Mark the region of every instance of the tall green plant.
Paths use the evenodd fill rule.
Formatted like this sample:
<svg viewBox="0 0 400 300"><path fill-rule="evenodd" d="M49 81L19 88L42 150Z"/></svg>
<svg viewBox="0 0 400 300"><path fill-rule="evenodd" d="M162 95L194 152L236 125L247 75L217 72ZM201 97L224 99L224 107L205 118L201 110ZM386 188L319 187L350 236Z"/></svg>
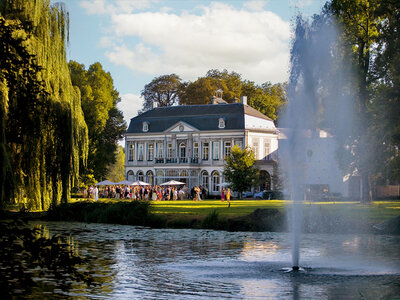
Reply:
<svg viewBox="0 0 400 300"><path fill-rule="evenodd" d="M50 5L49 0L5 0L0 3L1 23L1 53L0 57L1 109L5 126L1 126L2 139L0 141L2 160L8 160L9 165L1 168L3 172L11 168L13 172L1 185L2 190L6 190L9 181L15 181L14 189L17 201L26 201L31 209L45 210L61 202L67 202L70 196L69 191L79 173L79 168L86 161L87 151L87 128L82 112L79 92L72 86L65 53L68 36L68 27L69 23L68 12L60 5ZM12 193L1 193L3 203L12 199Z"/></svg>
<svg viewBox="0 0 400 300"><path fill-rule="evenodd" d="M225 157L224 169L223 173L226 181L230 182L233 190L239 192L240 197L243 192L250 189L252 185L253 185L257 182L259 170L254 166L256 160L254 152L249 146L242 150L240 147L235 145L236 146L232 147L230 155Z"/></svg>

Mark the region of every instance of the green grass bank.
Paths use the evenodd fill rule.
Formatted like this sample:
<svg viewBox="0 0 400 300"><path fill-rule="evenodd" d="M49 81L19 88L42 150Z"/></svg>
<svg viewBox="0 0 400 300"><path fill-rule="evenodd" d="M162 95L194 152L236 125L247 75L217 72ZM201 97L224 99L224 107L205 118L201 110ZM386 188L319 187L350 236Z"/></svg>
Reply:
<svg viewBox="0 0 400 300"><path fill-rule="evenodd" d="M229 208L227 202L215 200L194 201L190 200L176 201L141 201L101 199L97 202L76 200L72 203L59 206L48 213L47 218L51 220L109 223L146 226L157 228L200 228L235 231L286 231L290 224L290 209L291 201L281 200L232 200ZM358 202L306 202L303 206L303 222L302 227L304 232L370 232L376 225L400 216L400 201L377 201L369 204L362 204Z"/></svg>

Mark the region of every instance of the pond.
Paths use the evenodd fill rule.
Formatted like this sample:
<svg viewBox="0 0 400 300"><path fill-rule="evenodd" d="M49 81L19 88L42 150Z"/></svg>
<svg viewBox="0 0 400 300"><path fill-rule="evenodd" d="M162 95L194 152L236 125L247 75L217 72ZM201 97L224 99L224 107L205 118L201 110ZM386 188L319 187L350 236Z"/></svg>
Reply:
<svg viewBox="0 0 400 300"><path fill-rule="evenodd" d="M39 298L45 295L82 298L145 299L169 299L228 298L241 299L245 298L280 299L372 299L400 297L400 236L360 234L343 235L321 234L306 234L302 236L300 259L302 268L301 272L287 272L286 268L291 267L290 234L265 232L231 232L207 230L175 229L154 229L130 226L97 224L55 222L32 222L33 226L42 226L52 235L61 233L70 235L72 244L79 254L89 258L89 270L101 285L93 287L75 283L69 291L34 289L31 298Z"/></svg>

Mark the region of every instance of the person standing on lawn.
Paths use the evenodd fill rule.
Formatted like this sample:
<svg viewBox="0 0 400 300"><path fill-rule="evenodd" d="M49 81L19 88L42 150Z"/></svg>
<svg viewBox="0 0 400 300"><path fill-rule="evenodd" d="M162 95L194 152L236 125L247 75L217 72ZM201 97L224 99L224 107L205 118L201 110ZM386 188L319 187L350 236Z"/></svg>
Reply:
<svg viewBox="0 0 400 300"><path fill-rule="evenodd" d="M230 207L230 202L231 192L229 187L226 192L226 198L228 203L228 207Z"/></svg>

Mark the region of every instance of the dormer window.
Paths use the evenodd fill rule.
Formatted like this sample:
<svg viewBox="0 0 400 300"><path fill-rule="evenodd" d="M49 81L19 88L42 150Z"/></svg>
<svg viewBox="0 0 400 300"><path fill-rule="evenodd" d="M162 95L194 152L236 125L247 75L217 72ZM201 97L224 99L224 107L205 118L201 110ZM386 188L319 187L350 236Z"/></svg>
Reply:
<svg viewBox="0 0 400 300"><path fill-rule="evenodd" d="M221 128L225 128L225 122L224 118L219 118L218 128L223 129Z"/></svg>
<svg viewBox="0 0 400 300"><path fill-rule="evenodd" d="M147 122L143 122L142 132L143 131L144 132L148 132L149 128L149 123Z"/></svg>

